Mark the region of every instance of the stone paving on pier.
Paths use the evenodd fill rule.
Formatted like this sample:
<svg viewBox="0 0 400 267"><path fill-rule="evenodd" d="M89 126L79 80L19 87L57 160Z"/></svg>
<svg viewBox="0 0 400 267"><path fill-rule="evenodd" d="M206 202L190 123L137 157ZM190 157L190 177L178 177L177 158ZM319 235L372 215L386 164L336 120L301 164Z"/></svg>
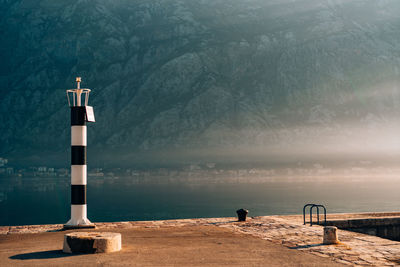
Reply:
<svg viewBox="0 0 400 267"><path fill-rule="evenodd" d="M301 250L323 257L331 257L337 262L349 265L395 266L400 266L400 242L390 240L364 234L342 230L338 230L338 235L341 242L336 245L322 245L323 235L323 226L315 226L303 225L301 216L264 216L262 217L256 217L249 221L244 223L226 224L221 224L222 227L227 227L243 233L250 234L275 243L283 245L292 249Z"/></svg>

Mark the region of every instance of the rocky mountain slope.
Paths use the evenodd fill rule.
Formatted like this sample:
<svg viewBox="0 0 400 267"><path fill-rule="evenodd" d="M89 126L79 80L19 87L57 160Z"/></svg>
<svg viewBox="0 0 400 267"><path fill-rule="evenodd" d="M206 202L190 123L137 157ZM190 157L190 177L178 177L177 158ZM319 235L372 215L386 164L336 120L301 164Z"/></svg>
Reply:
<svg viewBox="0 0 400 267"><path fill-rule="evenodd" d="M82 85L93 90L90 101L94 107L97 122L89 127L89 147L97 153L91 157L119 159L151 152L175 151L217 158L236 153L243 156L251 154L261 156L266 151L283 154L296 152L339 154L343 152L396 154L400 149L398 138L400 105L399 77L400 57L400 2L396 0L251 0L239 1L217 0L165 0L161 1L127 0L83 0L77 1L57 0L0 0L0 93L0 154L10 157L26 158L43 153L68 155L69 143L69 115L65 89L75 87L75 76L82 76Z"/></svg>

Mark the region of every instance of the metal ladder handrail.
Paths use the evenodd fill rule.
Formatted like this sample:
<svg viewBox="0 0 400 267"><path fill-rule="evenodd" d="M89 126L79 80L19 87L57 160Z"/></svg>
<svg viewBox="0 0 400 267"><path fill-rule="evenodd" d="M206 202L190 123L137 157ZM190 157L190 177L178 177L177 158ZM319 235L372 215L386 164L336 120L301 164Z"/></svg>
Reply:
<svg viewBox="0 0 400 267"><path fill-rule="evenodd" d="M313 223L312 220L312 214L313 214L312 212L314 207L318 208L317 209L317 224L319 224L319 207L323 208L324 210L324 226L326 226L326 207L325 209L324 205L314 204L316 205L311 206L310 211L310 225L311 227Z"/></svg>
<svg viewBox="0 0 400 267"><path fill-rule="evenodd" d="M321 223L320 222L319 217L319 209L320 207L324 209L324 225L326 225L326 209L324 205L316 204L306 204L303 208L303 219L304 225L306 224L305 215L306 208L309 206L311 206L310 211L310 226L314 225L313 224L312 218L313 216L313 208L316 207L317 211L317 224Z"/></svg>
<svg viewBox="0 0 400 267"><path fill-rule="evenodd" d="M304 204L303 211L303 219L304 225L306 225L305 212L305 211L308 206L312 206L316 204L306 204L305 206Z"/></svg>

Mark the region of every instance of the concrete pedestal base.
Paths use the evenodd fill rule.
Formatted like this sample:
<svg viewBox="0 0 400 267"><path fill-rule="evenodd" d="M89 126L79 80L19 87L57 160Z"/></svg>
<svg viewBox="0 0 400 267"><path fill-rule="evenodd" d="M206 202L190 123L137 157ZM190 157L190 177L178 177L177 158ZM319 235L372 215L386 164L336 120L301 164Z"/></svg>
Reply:
<svg viewBox="0 0 400 267"><path fill-rule="evenodd" d="M323 240L323 244L327 244L327 245L331 244L335 244L339 243L338 237L337 234L337 227L333 226L325 226L323 232L324 230Z"/></svg>
<svg viewBox="0 0 400 267"><path fill-rule="evenodd" d="M101 232L72 232L64 235L64 239L63 252L68 253L104 253L113 252L121 250L121 233Z"/></svg>

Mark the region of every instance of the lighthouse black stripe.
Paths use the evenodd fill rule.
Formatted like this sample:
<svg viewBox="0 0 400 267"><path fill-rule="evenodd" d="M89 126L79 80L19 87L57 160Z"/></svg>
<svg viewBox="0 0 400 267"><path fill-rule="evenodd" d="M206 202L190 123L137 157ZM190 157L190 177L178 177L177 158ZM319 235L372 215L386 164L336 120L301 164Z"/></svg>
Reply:
<svg viewBox="0 0 400 267"><path fill-rule="evenodd" d="M86 110L85 106L75 106L71 107L71 124L72 126L77 125L86 125Z"/></svg>
<svg viewBox="0 0 400 267"><path fill-rule="evenodd" d="M79 205L86 204L86 185L71 185L71 204L74 205Z"/></svg>
<svg viewBox="0 0 400 267"><path fill-rule="evenodd" d="M71 165L86 165L86 146L71 146Z"/></svg>

